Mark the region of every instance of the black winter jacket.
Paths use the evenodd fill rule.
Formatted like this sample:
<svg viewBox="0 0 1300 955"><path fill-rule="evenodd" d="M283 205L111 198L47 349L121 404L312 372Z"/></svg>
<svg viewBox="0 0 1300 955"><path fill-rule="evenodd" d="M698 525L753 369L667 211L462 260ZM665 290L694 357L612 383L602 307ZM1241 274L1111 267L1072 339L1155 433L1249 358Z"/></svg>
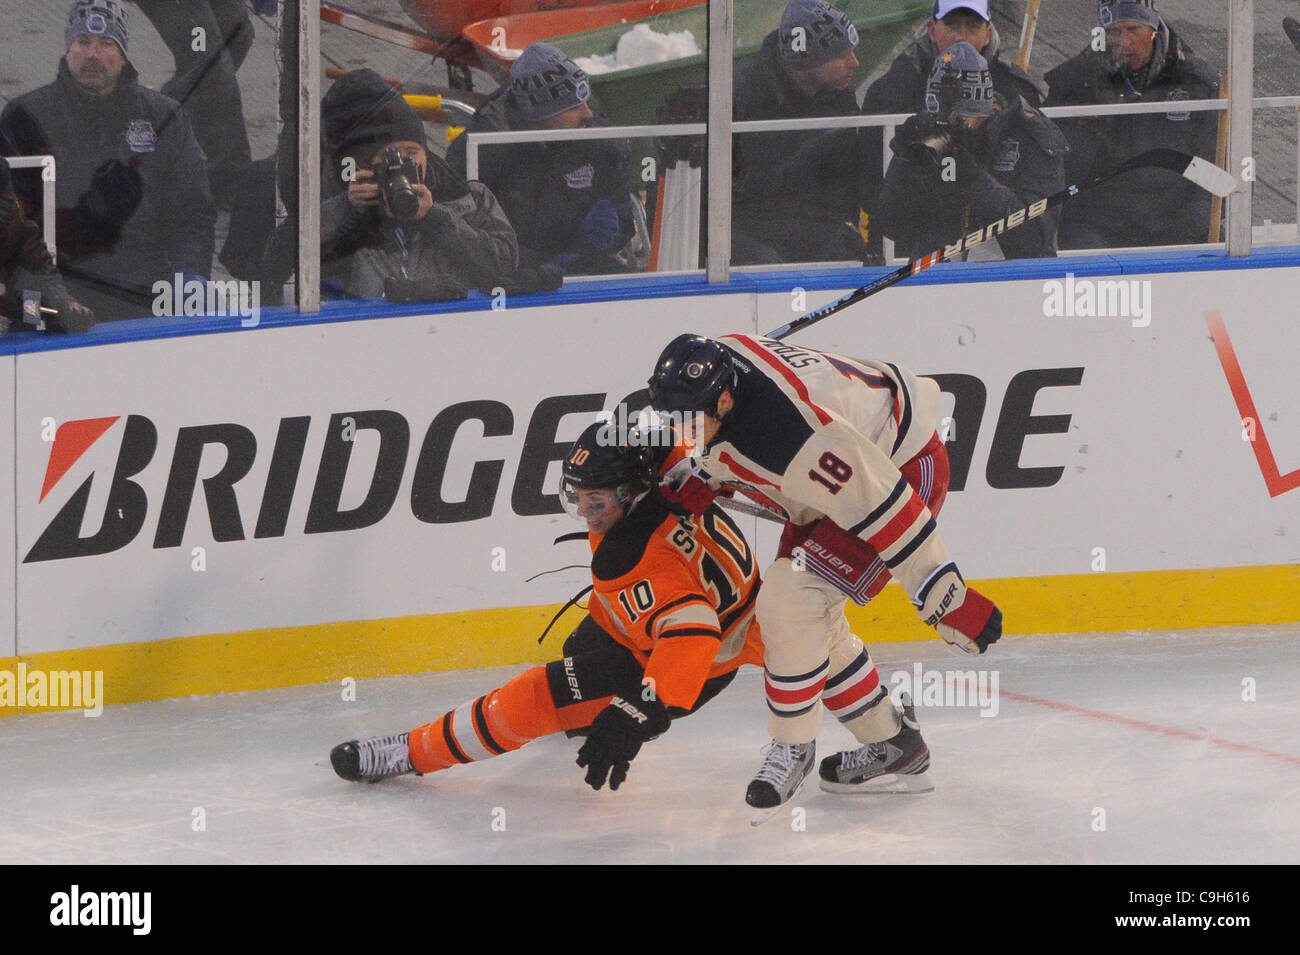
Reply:
<svg viewBox="0 0 1300 955"><path fill-rule="evenodd" d="M519 143L480 147L478 177L495 195L518 236L520 268L532 268L564 255L579 254L579 261L565 269L572 274L597 274L627 270L613 255L585 249L578 234L581 226L592 206L602 198L611 201L619 218L619 231L612 250L616 253L633 236L635 225L629 182L630 146L625 139L558 142ZM477 110L466 131L473 132L528 129L507 101L507 86L502 86ZM448 149L447 160L460 176L466 176L466 149L464 137L458 137ZM594 126L610 126L609 121L596 115Z"/></svg>
<svg viewBox="0 0 1300 955"><path fill-rule="evenodd" d="M870 167L862 129L849 129L735 134L733 142L733 227L771 248L783 262L842 260L860 256L860 251L845 245L845 235L851 236L874 190L867 174ZM738 70L734 83L734 121L785 119L860 115L853 89L807 97L790 79L780 60L777 34L775 30L765 38L758 54Z"/></svg>
<svg viewBox="0 0 1300 955"><path fill-rule="evenodd" d="M207 278L212 264L216 210L209 187L205 157L178 102L140 86L135 68L128 62L122 70L116 91L104 98L82 91L61 59L55 82L11 101L0 116L0 151L9 156L51 154L56 158L57 234L61 266L106 287L152 297L151 284L179 272ZM115 159L138 171L141 191L138 203L121 224L96 221L83 200L96 170ZM40 209L40 184L35 173L15 172L15 187L29 209ZM147 309L134 308L136 314L147 314Z"/></svg>
<svg viewBox="0 0 1300 955"><path fill-rule="evenodd" d="M944 181L939 166L914 164L895 155L887 172L878 214L883 233L897 243L896 253L913 259L924 256L1064 188L1064 161L1068 147L1064 136L1054 124L1021 98L1011 104L995 93L996 112L971 134L969 151L959 147L955 181ZM1000 234L997 239L1005 258L1050 257L1056 254L1057 209Z"/></svg>
<svg viewBox="0 0 1300 955"><path fill-rule="evenodd" d="M1125 77L1114 71L1107 53L1086 50L1045 74L1050 88L1047 105L1057 106L1171 101L1171 111L1106 117L1063 119L1058 123L1072 145L1066 168L1069 182L1079 182L1112 172L1135 154L1157 147L1169 147L1213 161L1217 136L1217 111L1180 112L1176 101L1218 97L1218 80L1162 21L1152 62L1126 83ZM1099 248L1207 242L1211 195L1173 172L1156 168L1132 171L1071 201L1063 209L1060 237L1061 248Z"/></svg>

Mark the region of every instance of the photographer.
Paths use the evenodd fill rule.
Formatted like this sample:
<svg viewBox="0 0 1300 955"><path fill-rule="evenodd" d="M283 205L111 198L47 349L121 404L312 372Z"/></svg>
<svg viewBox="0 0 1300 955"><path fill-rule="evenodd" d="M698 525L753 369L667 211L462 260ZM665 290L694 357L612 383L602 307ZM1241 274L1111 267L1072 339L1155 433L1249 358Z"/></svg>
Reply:
<svg viewBox="0 0 1300 955"><path fill-rule="evenodd" d="M877 216L884 233L898 244L898 253L909 258L921 257L1064 188L1064 157L1068 147L1063 133L1022 98L1011 103L994 91L987 62L969 43L959 42L935 59L926 93L926 109L906 121L890 145L895 154L887 173ZM996 236L1004 258L1055 257L1057 212L1053 210Z"/></svg>
<svg viewBox="0 0 1300 955"><path fill-rule="evenodd" d="M327 200L322 207L322 263L337 262L344 277L344 294L349 297L386 296L396 301L464 298L470 287L492 287L500 278L515 271L519 250L514 231L491 191L480 183L466 184L443 160L428 153L422 121L403 98L371 71L363 70L340 78L339 83L348 83L360 99L370 98L363 119L348 130L339 152L351 175L347 190Z"/></svg>
<svg viewBox="0 0 1300 955"><path fill-rule="evenodd" d="M0 156L0 334L6 333L10 327L23 321L23 308L29 292L37 293L46 330L54 332L79 332L89 330L95 322L91 311L69 296L41 235L40 227L26 216L21 202L12 190L11 171L7 161Z"/></svg>

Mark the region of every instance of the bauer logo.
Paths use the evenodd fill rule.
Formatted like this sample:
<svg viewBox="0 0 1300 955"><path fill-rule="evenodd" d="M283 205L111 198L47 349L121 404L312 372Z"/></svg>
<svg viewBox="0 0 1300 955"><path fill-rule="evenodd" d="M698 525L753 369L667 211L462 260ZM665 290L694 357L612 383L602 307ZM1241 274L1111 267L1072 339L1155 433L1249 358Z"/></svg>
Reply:
<svg viewBox="0 0 1300 955"><path fill-rule="evenodd" d="M88 927L109 926L130 927L134 935L148 935L151 930L152 893L147 891L117 892L104 891L100 892L84 891L74 883L68 892L56 892L50 896L51 909L49 919L52 926Z"/></svg>

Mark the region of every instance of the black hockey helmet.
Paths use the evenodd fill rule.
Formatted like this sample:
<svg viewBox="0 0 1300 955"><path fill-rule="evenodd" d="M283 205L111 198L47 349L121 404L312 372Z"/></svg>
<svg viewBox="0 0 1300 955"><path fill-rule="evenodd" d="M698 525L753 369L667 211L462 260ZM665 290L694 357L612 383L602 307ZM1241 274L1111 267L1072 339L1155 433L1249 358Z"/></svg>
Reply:
<svg viewBox="0 0 1300 955"><path fill-rule="evenodd" d="M651 448L641 441L635 430L622 434L612 422L596 422L585 429L570 449L562 465L561 500L567 512L577 517L577 490L610 489L619 503L626 509L657 483L658 476Z"/></svg>
<svg viewBox="0 0 1300 955"><path fill-rule="evenodd" d="M655 410L670 412L704 412L715 415L718 399L724 390L736 388L737 374L731 352L718 342L696 334L683 334L674 339L659 356L653 373L648 382L651 403Z"/></svg>

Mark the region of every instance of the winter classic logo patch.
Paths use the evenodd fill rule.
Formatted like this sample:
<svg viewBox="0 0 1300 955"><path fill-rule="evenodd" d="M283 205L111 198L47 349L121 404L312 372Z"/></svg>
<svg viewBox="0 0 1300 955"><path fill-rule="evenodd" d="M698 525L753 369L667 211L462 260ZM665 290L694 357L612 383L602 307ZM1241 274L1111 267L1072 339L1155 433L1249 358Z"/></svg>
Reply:
<svg viewBox="0 0 1300 955"><path fill-rule="evenodd" d="M146 120L132 120L127 129L125 136L128 145L132 152L139 153L149 153L154 151L157 143L157 136L150 122Z"/></svg>
<svg viewBox="0 0 1300 955"><path fill-rule="evenodd" d="M1167 97L1169 101L1187 101L1191 98L1189 92L1185 89L1180 87L1170 91ZM1171 121L1181 122L1186 121L1190 118L1190 111L1166 112L1166 118Z"/></svg>
<svg viewBox="0 0 1300 955"><path fill-rule="evenodd" d="M569 188L574 189L590 189L594 181L594 167L590 162L565 174L564 178Z"/></svg>

